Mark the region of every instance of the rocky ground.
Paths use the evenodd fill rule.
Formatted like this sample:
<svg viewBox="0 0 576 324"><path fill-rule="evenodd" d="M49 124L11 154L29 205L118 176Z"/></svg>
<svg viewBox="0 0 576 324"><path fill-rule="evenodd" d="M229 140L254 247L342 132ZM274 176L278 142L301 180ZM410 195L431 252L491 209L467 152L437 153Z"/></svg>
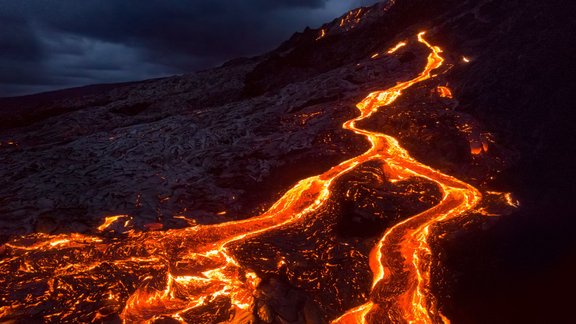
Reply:
<svg viewBox="0 0 576 324"><path fill-rule="evenodd" d="M106 216L124 214L136 216L140 226L150 223L162 223L168 227L184 225L171 217L177 215L188 216L204 224L254 215L298 179L314 174L364 150L368 145L339 126L355 113L355 103L373 89L381 89L414 75L424 63L426 51L416 45L393 56L371 59L373 53L382 52L397 41L414 37L413 29L392 37L364 37L362 30L378 24L384 10L381 4L363 17L361 26L352 21L343 31L337 22L327 25L335 32L330 37L316 41L317 31L308 30L293 37L277 50L260 57L233 61L219 68L192 74L119 86L87 95L90 90L63 91L43 100L43 95L19 107L17 99L5 99L3 127L0 134L2 144L0 197L2 197L3 233L89 231ZM481 131L472 117L455 110L456 101L439 99L434 90L435 85L448 83L442 76L416 92L407 102L421 101L421 107L399 107L387 112L374 121L381 127L420 148L422 157L433 151L441 162L454 168L467 167L471 159L468 139L455 126L467 124ZM352 33L370 46L350 57L343 52L354 39L346 33ZM436 129L421 129L424 123L434 124ZM445 128L455 137L440 135ZM423 138L428 145L417 145Z"/></svg>
<svg viewBox="0 0 576 324"><path fill-rule="evenodd" d="M133 215L139 229L187 227L188 223L173 216L182 215L198 223L215 223L252 216L260 212L300 178L318 173L366 149L368 144L340 126L357 112L353 106L371 90L382 89L412 77L425 65L426 49L415 42L416 32L427 29L430 41L445 49L446 68L435 78L410 90L393 106L376 115L365 125L396 137L417 159L482 188L514 192L526 207L493 226L470 231L466 239L456 236L437 247L444 253L445 284L438 291L450 317L465 322L494 321L503 310L485 299L497 294L500 300L511 300L531 291L510 277L535 264L571 264L574 240L567 233L574 221L567 220L566 200L574 191L567 182L575 142L568 119L573 80L567 68L575 50L568 40L574 24L572 5L558 1L443 1L399 0L388 11L383 3L326 24L327 37L317 39L321 31L308 29L293 36L274 51L255 58L234 60L218 68L185 75L127 84L91 87L26 97L0 99L0 232L4 241L14 235L35 232L51 233L90 232L107 216L119 214ZM543 251L517 263L502 261L526 249ZM542 294L552 294L545 283L550 275L537 273L522 278L536 278ZM265 299L285 283L272 280L263 287L261 299ZM403 39L412 42L393 55L385 55L385 51ZM436 87L449 86L455 98L441 98ZM261 306L262 319L283 311ZM294 291L294 302L308 310L311 306ZM480 272L491 274L481 288L476 282ZM564 246L552 262L545 251ZM494 283L509 282L512 288L499 290ZM524 299L520 298L509 305L516 310ZM360 217L360 223L374 224L374 219ZM520 318L523 312L510 312L510 318ZM487 147L478 154L471 153L483 144ZM467 250L475 251L480 257L471 257ZM501 245L505 252L494 252Z"/></svg>

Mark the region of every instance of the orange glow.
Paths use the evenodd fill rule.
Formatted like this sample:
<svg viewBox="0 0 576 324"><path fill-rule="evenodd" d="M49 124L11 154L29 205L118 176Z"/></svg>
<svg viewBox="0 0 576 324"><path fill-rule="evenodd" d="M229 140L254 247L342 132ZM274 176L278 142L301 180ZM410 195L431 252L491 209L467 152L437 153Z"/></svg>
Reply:
<svg viewBox="0 0 576 324"><path fill-rule="evenodd" d="M19 146L18 143L17 143L13 141L8 141L4 143L2 142L0 142L0 146L6 145L7 146Z"/></svg>
<svg viewBox="0 0 576 324"><path fill-rule="evenodd" d="M482 148L484 152L488 152L489 148L489 145L487 141L483 139L482 142Z"/></svg>
<svg viewBox="0 0 576 324"><path fill-rule="evenodd" d="M392 54L394 53L403 47L407 45L407 43L403 41L401 42L400 42L393 47L386 51L387 54ZM371 58L374 59L380 56L380 53L376 53L372 55Z"/></svg>
<svg viewBox="0 0 576 324"><path fill-rule="evenodd" d="M432 72L443 65L442 50L426 42L423 31L416 39L430 50L426 65L417 76L385 90L372 92L355 106L360 115L343 123L342 127L366 138L371 147L364 153L335 165L324 173L301 180L291 188L265 212L252 218L211 225L198 225L182 216L174 217L189 222L188 228L159 231L161 224L153 223L145 226L154 231L145 232L129 231L121 238L94 237L80 234L58 235L33 235L17 239L5 245L15 250L14 257L0 261L0 272L30 278L29 273L48 282L47 295L57 290L65 292L60 299L78 296L88 300L83 291L80 295L75 287L66 283L62 278L83 278L95 288L101 287L105 293L91 298L105 298L125 322L151 322L168 318L183 322L186 313L197 311L212 312L207 307L223 300L228 301L225 307L240 317L254 307L254 296L260 279L255 271L241 264L232 253L233 247L264 233L297 225L306 226L318 210L331 198L333 185L339 178L369 161L379 161L385 164L384 172L393 183L416 177L435 182L443 193L443 198L436 206L396 224L385 232L369 255L369 266L373 273L372 288L366 302L344 313L333 323L366 323L368 317L376 323L388 322L428 323L447 320L439 312L430 290L430 272L432 252L428 242L433 226L444 221L464 216L475 207L481 198L480 192L470 185L416 161L393 136L356 127L359 122L369 118L381 109L392 104L409 88L432 77ZM18 314L27 308L42 304L46 297L41 296L13 302L10 307L0 308L0 316ZM30 265L26 262L36 255L47 261L54 251L73 253L73 257L39 265ZM79 311L78 301L72 300L65 311L54 311L48 316L58 319L75 318ZM98 230L102 232L110 229L112 225L128 215L108 216ZM384 286L392 286L399 294L389 297L385 303L377 295ZM117 278L124 274L134 276L136 283L131 291ZM280 256L274 261L277 268L290 267L284 257ZM103 316L98 310L87 315L91 321L98 320ZM387 52L392 53L407 44L402 42ZM352 13L351 19L360 19L360 10ZM103 275L94 271L98 268L107 269ZM323 28L320 38L327 34ZM229 321L239 322L236 317Z"/></svg>
<svg viewBox="0 0 576 324"><path fill-rule="evenodd" d="M470 141L470 146L471 154L476 155L480 155L480 154L488 152L489 146L488 148L488 144L486 141L476 140L474 139Z"/></svg>
<svg viewBox="0 0 576 324"><path fill-rule="evenodd" d="M508 206L516 208L520 207L520 202L516 199L513 198L512 193L507 192L487 191L488 194L497 196L498 197L508 205Z"/></svg>
<svg viewBox="0 0 576 324"><path fill-rule="evenodd" d="M463 62L468 63L470 62L470 59L466 57L462 57Z"/></svg>
<svg viewBox="0 0 576 324"><path fill-rule="evenodd" d="M440 97L447 98L453 98L452 92L451 91L448 87L444 86L438 86L437 89L437 91Z"/></svg>
<svg viewBox="0 0 576 324"><path fill-rule="evenodd" d="M357 307L350 310L338 318L331 322L333 323L348 324L354 324L359 323L358 319L364 320L367 315L375 306L375 304L371 302L366 303L361 305Z"/></svg>
<svg viewBox="0 0 576 324"><path fill-rule="evenodd" d="M104 223L97 228L101 232L106 230L115 223L119 220L122 219L127 218L131 218L127 215L115 215L117 216L113 216L105 217L105 219Z"/></svg>
<svg viewBox="0 0 576 324"><path fill-rule="evenodd" d="M342 18L341 19L339 25L340 27L345 29L346 30L350 30L356 27L360 22L362 17L363 10L364 9L360 8L359 9L350 11Z"/></svg>
<svg viewBox="0 0 576 324"><path fill-rule="evenodd" d="M504 193L505 199L508 205L513 207L517 208L520 206L520 202L517 200L513 198L511 193Z"/></svg>
<svg viewBox="0 0 576 324"><path fill-rule="evenodd" d="M392 54L399 50L401 48L407 45L405 42L399 42L399 43L387 51L387 54Z"/></svg>
<svg viewBox="0 0 576 324"><path fill-rule="evenodd" d="M315 39L318 40L319 40L325 37L326 35L326 31L325 29L321 29L319 36Z"/></svg>

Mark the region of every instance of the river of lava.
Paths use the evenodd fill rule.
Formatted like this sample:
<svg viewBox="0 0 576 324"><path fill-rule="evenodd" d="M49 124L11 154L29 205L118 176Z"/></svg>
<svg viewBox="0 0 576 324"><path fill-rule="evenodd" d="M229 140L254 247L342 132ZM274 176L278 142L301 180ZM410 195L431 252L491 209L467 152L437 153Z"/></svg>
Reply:
<svg viewBox="0 0 576 324"><path fill-rule="evenodd" d="M256 217L214 225L202 225L160 232L127 232L122 237L90 236L77 234L55 235L34 234L13 240L4 247L11 251L0 263L2 292L1 296L0 319L20 319L41 317L50 322L98 321L115 312L125 322L139 322L167 318L183 321L194 318L194 322L218 322L230 320L220 313L223 308L234 309L234 322L241 322L252 313L254 294L260 280L255 272L241 265L230 250L231 245L289 225L302 224L331 197L334 181L370 160L385 162L385 172L391 181L417 177L424 178L437 184L444 194L441 202L432 208L399 223L387 230L370 255L369 260L373 275L373 285L367 302L349 311L333 322L343 323L396 321L405 322L439 322L445 320L438 311L429 289L431 251L427 241L433 224L464 215L477 204L482 196L475 188L418 162L391 136L358 128L356 123L368 118L380 108L390 105L409 87L432 77L432 72L443 64L441 49L428 43L420 32L417 40L431 50L422 72L412 80L401 82L389 89L371 93L357 105L360 115L344 123L343 127L367 138L372 146L365 153L336 165L322 174L301 180L287 192L264 213ZM99 230L104 230L113 222L126 216L109 219ZM130 291L130 295L121 295L118 291ZM386 291L396 286L394 294ZM55 308L54 299L60 304Z"/></svg>

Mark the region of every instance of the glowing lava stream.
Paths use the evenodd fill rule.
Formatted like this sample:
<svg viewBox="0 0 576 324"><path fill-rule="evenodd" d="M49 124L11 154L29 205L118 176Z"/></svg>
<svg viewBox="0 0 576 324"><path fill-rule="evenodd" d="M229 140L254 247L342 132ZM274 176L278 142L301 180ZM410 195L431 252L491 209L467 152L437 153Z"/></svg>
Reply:
<svg viewBox="0 0 576 324"><path fill-rule="evenodd" d="M440 222L463 215L475 207L482 197L479 191L472 186L422 164L410 157L409 153L400 146L395 138L385 135L355 128L356 121L367 118L380 107L390 105L406 89L414 84L431 78L431 71L440 67L444 60L440 55L442 51L439 47L430 45L423 37L424 31L418 35L418 40L431 50L425 69L419 76L412 80L398 84L390 89L372 93L357 105L361 116L344 124L345 128L367 136L373 145L373 149L380 146L388 146L385 158L390 178L404 179L411 176L424 178L434 182L441 188L443 195L441 202L433 208L400 222L388 230L370 254L370 266L374 274L370 300L366 303L350 310L331 323L364 323L369 322L370 313L375 313L375 318L387 318L394 322L398 321L398 317L409 323L418 323L449 322L436 308L435 302L429 291L431 252L428 242L431 226ZM380 288L394 284L404 285L405 289L399 296L378 293Z"/></svg>

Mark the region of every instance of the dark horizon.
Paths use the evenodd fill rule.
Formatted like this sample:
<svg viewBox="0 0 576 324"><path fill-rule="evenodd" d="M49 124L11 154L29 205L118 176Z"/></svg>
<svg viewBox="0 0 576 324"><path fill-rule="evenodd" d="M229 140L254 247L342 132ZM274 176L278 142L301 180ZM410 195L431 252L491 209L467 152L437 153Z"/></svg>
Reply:
<svg viewBox="0 0 576 324"><path fill-rule="evenodd" d="M168 2L137 2L131 4L111 2L89 4L64 1L48 5L42 1L12 2L0 0L0 15L3 27L0 33L0 97L15 97L99 84L131 82L189 73L214 67L234 58L259 55L278 46L291 35L308 27L316 28L354 8L379 2L374 0L349 0L342 3L335 0L312 0L282 1L267 3L258 0L244 1L241 5L219 1L180 4Z"/></svg>

